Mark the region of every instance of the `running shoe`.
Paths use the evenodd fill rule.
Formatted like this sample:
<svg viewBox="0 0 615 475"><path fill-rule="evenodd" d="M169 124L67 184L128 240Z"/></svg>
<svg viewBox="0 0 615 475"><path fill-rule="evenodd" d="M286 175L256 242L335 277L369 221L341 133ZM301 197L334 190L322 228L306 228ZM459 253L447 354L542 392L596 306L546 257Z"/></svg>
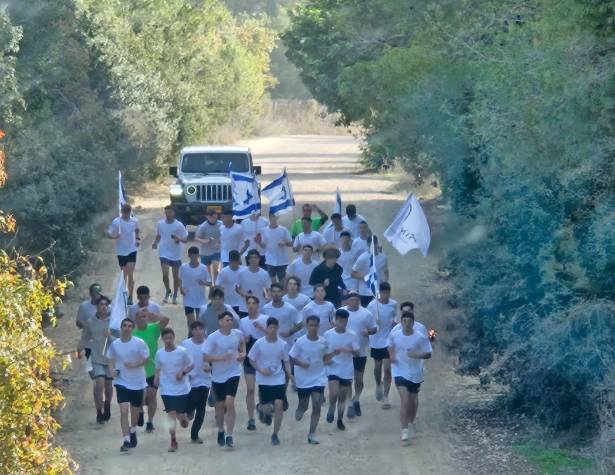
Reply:
<svg viewBox="0 0 615 475"><path fill-rule="evenodd" d="M136 448L137 446L137 435L135 431L134 433L130 433L130 444L132 448Z"/></svg>
<svg viewBox="0 0 615 475"><path fill-rule="evenodd" d="M300 410L302 409L297 409L295 413L295 417L296 421L301 421L305 412L306 411Z"/></svg>
<svg viewBox="0 0 615 475"><path fill-rule="evenodd" d="M167 304L169 303L169 299L171 295L171 291L166 291L165 296L162 301L163 304Z"/></svg>
<svg viewBox="0 0 615 475"><path fill-rule="evenodd" d="M337 424L338 429L342 431L344 431L346 428L342 420L343 419L338 419Z"/></svg>
<svg viewBox="0 0 615 475"><path fill-rule="evenodd" d="M142 427L144 424L144 413L140 411L137 425L140 427Z"/></svg>
<svg viewBox="0 0 615 475"><path fill-rule="evenodd" d="M120 448L120 452L127 452L130 450L131 446L130 442L129 442L125 440Z"/></svg>
<svg viewBox="0 0 615 475"><path fill-rule="evenodd" d="M315 435L308 435L308 443L313 445L317 445L320 443L318 439L317 439Z"/></svg>
<svg viewBox="0 0 615 475"><path fill-rule="evenodd" d="M376 386L375 397L377 401L382 401L384 396L383 388L382 385L378 385Z"/></svg>
<svg viewBox="0 0 615 475"><path fill-rule="evenodd" d="M172 304L175 305L177 304L177 294L173 294L172 299Z"/></svg>
<svg viewBox="0 0 615 475"><path fill-rule="evenodd" d="M269 426L271 425L273 420L272 415L268 414L270 415L265 415L265 423L268 427Z"/></svg>
<svg viewBox="0 0 615 475"><path fill-rule="evenodd" d="M204 444L204 442L201 438L197 437L198 438L191 438L191 442L194 444Z"/></svg>
<svg viewBox="0 0 615 475"><path fill-rule="evenodd" d="M362 415L360 404L360 402L358 401L353 401L353 405L355 413L357 417L361 417Z"/></svg>
<svg viewBox="0 0 615 475"><path fill-rule="evenodd" d="M389 398L385 397L383 399L383 403L382 408L385 410L391 409L391 404L388 399Z"/></svg>
<svg viewBox="0 0 615 475"><path fill-rule="evenodd" d="M260 404L257 404L256 408L258 415L259 421L263 424L265 424L266 417L264 413L260 408Z"/></svg>
<svg viewBox="0 0 615 475"><path fill-rule="evenodd" d="M155 431L154 426L152 422L147 422L146 425L146 431L147 433L151 433Z"/></svg>
<svg viewBox="0 0 615 475"><path fill-rule="evenodd" d="M247 430L250 431L254 431L256 430L256 426L255 421L254 419L249 419L247 426Z"/></svg>
<svg viewBox="0 0 615 475"><path fill-rule="evenodd" d="M104 424L104 417L102 413L97 413L96 418L96 423L100 425Z"/></svg>
<svg viewBox="0 0 615 475"><path fill-rule="evenodd" d="M353 403L351 404L350 404L347 410L347 415L348 419L354 419L356 415L355 410L354 403Z"/></svg>
<svg viewBox="0 0 615 475"><path fill-rule="evenodd" d="M271 444L275 446L280 445L280 440L277 434L273 434L271 437Z"/></svg>
<svg viewBox="0 0 615 475"><path fill-rule="evenodd" d="M218 431L217 436L217 442L220 447L224 447L225 443L225 432L223 431Z"/></svg>
<svg viewBox="0 0 615 475"><path fill-rule="evenodd" d="M178 448L178 444L176 440L174 438L171 442L171 444L168 450L168 452L177 452Z"/></svg>
<svg viewBox="0 0 615 475"><path fill-rule="evenodd" d="M408 426L408 435L410 439L415 438L417 434L416 433L416 428L414 423L410 423Z"/></svg>
<svg viewBox="0 0 615 475"><path fill-rule="evenodd" d="M409 441L409 432L407 428L401 430L401 441L403 445Z"/></svg>
<svg viewBox="0 0 615 475"><path fill-rule="evenodd" d="M326 417L326 421L329 423L331 423L334 421L335 417L334 410L330 409L327 413Z"/></svg>
<svg viewBox="0 0 615 475"><path fill-rule="evenodd" d="M227 449L232 449L234 448L234 444L233 437L231 436L227 436L225 440L225 445Z"/></svg>

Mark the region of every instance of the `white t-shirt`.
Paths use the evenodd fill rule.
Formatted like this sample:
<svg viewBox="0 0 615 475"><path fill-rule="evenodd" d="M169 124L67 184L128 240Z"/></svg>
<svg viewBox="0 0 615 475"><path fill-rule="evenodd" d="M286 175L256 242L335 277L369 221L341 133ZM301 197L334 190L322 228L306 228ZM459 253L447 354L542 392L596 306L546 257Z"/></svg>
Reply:
<svg viewBox="0 0 615 475"><path fill-rule="evenodd" d="M320 335L317 340L313 341L306 336L301 336L295 343L289 352L289 356L310 364L309 368L303 368L295 364L294 369L295 380L297 388L309 388L326 386L327 382L327 375L323 358L327 351L327 340Z"/></svg>
<svg viewBox="0 0 615 475"><path fill-rule="evenodd" d="M256 383L260 385L281 385L285 384L285 372L282 362L289 361L288 347L285 341L278 337L275 342L269 342L266 337L262 337L255 342L248 355L251 361L255 361L257 366L261 368L271 368L272 374L268 376L263 375L260 371L256 371Z"/></svg>
<svg viewBox="0 0 615 475"><path fill-rule="evenodd" d="M288 337L283 337L281 333L289 332L294 326L302 322L299 312L289 303L283 302L281 307L274 306L273 302L268 302L263 308L263 313L269 317L273 317L277 319L279 323L278 332L278 337L291 345L297 335L292 335Z"/></svg>
<svg viewBox="0 0 615 475"><path fill-rule="evenodd" d="M327 342L327 353L331 353L335 350L341 348L350 348L355 352L359 351L360 345L357 335L352 330L347 330L343 333L338 333L333 327L323 335ZM343 379L352 379L354 375L353 357L353 353L348 352L344 352L334 356L327 366L327 375L333 375Z"/></svg>
<svg viewBox="0 0 615 475"><path fill-rule="evenodd" d="M350 231L344 227L342 230L337 231L332 223L325 229L323 233L323 237L326 243L335 245L339 248L341 245L341 236L340 236L343 231Z"/></svg>
<svg viewBox="0 0 615 475"><path fill-rule="evenodd" d="M258 217L258 219L254 221L248 218L243 220L240 224L244 234L244 241L249 239L249 245L244 254L245 257L250 249L257 249L260 254L261 249L255 241L256 234L261 233L264 229L268 227L269 223L268 220L262 217Z"/></svg>
<svg viewBox="0 0 615 475"><path fill-rule="evenodd" d="M220 251L220 230L223 225L220 221L217 221L212 225L207 218L203 223L199 225L195 232L195 237L208 241L205 243L200 243L200 252L201 256L212 256ZM209 240L213 238L213 241Z"/></svg>
<svg viewBox="0 0 615 475"><path fill-rule="evenodd" d="M385 282L385 272L388 268L388 257L383 253L381 252L376 255L375 262L376 260L376 268L379 282Z"/></svg>
<svg viewBox="0 0 615 475"><path fill-rule="evenodd" d="M200 262L196 267L192 267L189 262L181 265L179 272L179 277L184 294L183 297L183 302L185 307L199 308L207 302L206 296L205 287L198 282L200 281L211 283L211 278L206 266Z"/></svg>
<svg viewBox="0 0 615 475"><path fill-rule="evenodd" d="M319 249L323 247L326 243L322 235L317 231L312 231L307 234L303 232L296 236L293 243L294 247L299 247L299 252L300 252L304 245L311 245L315 254L318 254Z"/></svg>
<svg viewBox="0 0 615 475"><path fill-rule="evenodd" d="M127 221L120 217L116 217L112 222L108 229L108 233L114 236L120 235L116 242L116 254L119 256L127 256L132 253L137 251L136 233L139 227L137 218L131 216Z"/></svg>
<svg viewBox="0 0 615 475"><path fill-rule="evenodd" d="M397 302L391 298L387 304L380 303L375 299L370 302L367 308L377 320L378 330L376 334L369 336L369 344L370 348L387 348L387 338L395 323L396 311Z"/></svg>
<svg viewBox="0 0 615 475"><path fill-rule="evenodd" d="M366 240L361 238L362 237L357 237L353 239L353 240L351 249L355 252L358 257L357 258L357 259L364 253L369 251L370 247Z"/></svg>
<svg viewBox="0 0 615 475"><path fill-rule="evenodd" d="M315 301L311 301L302 309L301 315L305 327L307 317L314 315L315 316L319 317L320 321L319 331L319 335L323 335L327 331L332 328L332 323L331 323L335 309L334 305L330 301L325 301L321 304L319 304Z"/></svg>
<svg viewBox="0 0 615 475"><path fill-rule="evenodd" d="M359 272L365 276L365 275L369 274L370 268L370 260L371 252L363 252L358 258L355 263L352 270ZM364 296L371 296L373 295L371 290L368 286L364 279L356 279L358 286L358 291L359 295Z"/></svg>
<svg viewBox="0 0 615 475"><path fill-rule="evenodd" d="M292 305L300 312L311 300L306 294L298 293L295 297L291 298L286 293L283 297L283 300L288 303Z"/></svg>
<svg viewBox="0 0 615 475"><path fill-rule="evenodd" d="M279 246L279 242L291 242L291 237L289 231L284 227L279 225L275 228L267 227L261 231L262 240L265 247L265 257L267 265L276 266L289 265L288 246ZM262 252L260 248L258 252Z"/></svg>
<svg viewBox="0 0 615 475"><path fill-rule="evenodd" d="M109 346L107 350L106 357L115 361L115 369L119 371L119 375L114 381L114 385L118 386L122 386L130 390L143 390L147 385L144 365L137 368L126 368L125 362L135 363L149 356L149 350L146 343L142 339L133 336L126 343L119 338L114 340Z"/></svg>
<svg viewBox="0 0 615 475"><path fill-rule="evenodd" d="M231 329L230 335L224 335L218 330L211 334L206 340L204 351L207 355L218 356L228 354L232 355L232 359L225 361L220 361L212 362L212 381L216 383L223 383L230 379L241 375L241 364L237 359L239 352L240 343L244 340L244 334L238 329Z"/></svg>
<svg viewBox="0 0 615 475"><path fill-rule="evenodd" d="M310 278L313 270L318 264L315 260L307 264L303 262L302 256L300 256L291 262L287 269L287 276L293 276L298 277L301 281L301 287L300 292L311 298L313 295L313 287L309 283Z"/></svg>
<svg viewBox="0 0 615 475"><path fill-rule="evenodd" d="M147 308L148 311L154 314L160 315L161 311L160 306L151 300L148 303L147 307L142 307L140 306L138 302L135 303L129 307L129 318L134 322L136 322L136 316L139 310L143 308Z"/></svg>
<svg viewBox="0 0 615 475"><path fill-rule="evenodd" d="M265 335L264 331L258 328L255 324L256 322L261 328L266 328L266 324L268 316L261 313L258 317L252 319L248 316L241 319L239 324L239 328L242 332L246 340L252 339L257 340Z"/></svg>
<svg viewBox="0 0 615 475"><path fill-rule="evenodd" d="M211 372L204 371L204 368L209 368L209 363L204 362L203 357L206 340L199 344L194 342L192 338L188 338L182 342L181 346L187 350L190 354L194 363L194 367L188 375L191 388L202 387L202 386L211 387Z"/></svg>
<svg viewBox="0 0 615 475"><path fill-rule="evenodd" d="M359 339L360 345L359 356L367 356L367 350L369 341L368 336L361 334L365 330L369 330L377 327L375 318L370 311L363 307L359 307L357 311L351 311L347 306L343 309L348 310L349 316L347 328L355 333Z"/></svg>
<svg viewBox="0 0 615 475"><path fill-rule="evenodd" d="M253 295L259 298L261 310L265 304L265 296L264 289L270 287L271 281L269 274L260 267L256 272L252 272L249 267L243 267L239 275L238 284L244 293ZM240 310L246 312L247 308L245 299L241 299Z"/></svg>
<svg viewBox="0 0 615 475"><path fill-rule="evenodd" d="M244 231L240 225L234 223L231 227L221 226L220 231L220 239L221 243L220 245L221 261L225 263L229 263L229 252L232 250L240 251L247 239L244 235Z"/></svg>
<svg viewBox="0 0 615 475"><path fill-rule="evenodd" d="M342 217L342 225L351 232L353 239L359 235L359 226L362 221L367 221L360 215L358 213L352 221L347 215Z"/></svg>
<svg viewBox="0 0 615 475"><path fill-rule="evenodd" d="M413 326L413 330L423 334L426 338L428 335L428 330L426 326L420 322L419 322L415 320ZM402 331L402 327L401 322L395 325L391 331L391 333L396 332Z"/></svg>
<svg viewBox="0 0 615 475"><path fill-rule="evenodd" d="M414 383L419 383L423 382L423 359L411 358L407 354L409 350L421 352L432 352L432 347L427 337L417 331L408 336L404 335L402 331L390 333L387 345L394 348L396 361L391 363L392 377L401 377Z"/></svg>
<svg viewBox="0 0 615 475"><path fill-rule="evenodd" d="M177 242L170 236L175 235L183 239L188 238L188 232L184 225L176 219L172 223L168 223L165 218L158 221L156 228L156 232L161 238L159 244L159 253L160 257L175 261L181 261L183 254L183 245L181 242Z"/></svg>
<svg viewBox="0 0 615 475"><path fill-rule="evenodd" d="M167 351L163 347L156 352L155 361L156 369L160 369L160 395L175 396L185 395L189 393L191 388L188 376L187 374L178 381L176 375L181 371L193 364L192 356L186 349L181 346L177 346L173 351Z"/></svg>
<svg viewBox="0 0 615 475"><path fill-rule="evenodd" d="M219 273L216 279L216 285L223 288L224 292L225 303L233 307L237 307L241 305L243 299L236 291L235 286L239 284L239 276L242 269L241 265L237 270L232 270L229 266L225 266Z"/></svg>
<svg viewBox="0 0 615 475"><path fill-rule="evenodd" d="M346 286L347 290L357 290L358 286L358 280L351 277L351 273L358 256L356 250L352 249L346 251L340 248L340 256L337 262L343 269L342 277Z"/></svg>

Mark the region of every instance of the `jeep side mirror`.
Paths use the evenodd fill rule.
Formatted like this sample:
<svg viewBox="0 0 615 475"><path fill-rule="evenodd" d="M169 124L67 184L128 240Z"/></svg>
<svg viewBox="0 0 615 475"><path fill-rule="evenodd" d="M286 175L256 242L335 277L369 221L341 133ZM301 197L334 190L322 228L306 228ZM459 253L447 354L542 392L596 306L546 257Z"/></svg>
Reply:
<svg viewBox="0 0 615 475"><path fill-rule="evenodd" d="M169 174L174 177L177 177L178 175L178 167L176 166L170 166L169 169Z"/></svg>
<svg viewBox="0 0 615 475"><path fill-rule="evenodd" d="M260 166L253 166L253 169L254 175L261 175L262 171L262 167Z"/></svg>

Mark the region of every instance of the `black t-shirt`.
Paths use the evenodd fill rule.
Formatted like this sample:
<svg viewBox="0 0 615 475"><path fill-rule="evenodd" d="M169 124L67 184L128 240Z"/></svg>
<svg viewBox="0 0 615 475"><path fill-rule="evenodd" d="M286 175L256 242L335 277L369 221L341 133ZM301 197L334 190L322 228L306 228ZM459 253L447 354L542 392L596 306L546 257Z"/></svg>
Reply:
<svg viewBox="0 0 615 475"><path fill-rule="evenodd" d="M342 289L346 289L342 276L343 270L341 266L337 263L331 268L327 267L324 260L320 264L313 269L309 283L311 285L324 284L327 279L329 280L328 285L325 285L325 289L326 293L325 300L330 301L337 308L341 306Z"/></svg>

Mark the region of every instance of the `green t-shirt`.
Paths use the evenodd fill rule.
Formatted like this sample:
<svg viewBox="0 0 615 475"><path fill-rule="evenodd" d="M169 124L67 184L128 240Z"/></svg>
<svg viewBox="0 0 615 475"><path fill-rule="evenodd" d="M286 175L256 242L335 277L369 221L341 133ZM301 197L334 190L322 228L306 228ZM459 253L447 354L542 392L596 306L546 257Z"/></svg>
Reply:
<svg viewBox="0 0 615 475"><path fill-rule="evenodd" d="M300 234L303 230L301 218L295 220L291 229L291 235L293 238ZM318 231L321 226L321 216L317 216L312 218L312 223L311 221L313 231Z"/></svg>
<svg viewBox="0 0 615 475"><path fill-rule="evenodd" d="M133 336L140 338L145 342L149 350L149 356L148 361L145 366L146 377L148 378L155 375L155 357L158 347L158 341L161 335L160 326L160 322L152 322L154 323L149 323L145 329L141 330L135 327L133 331Z"/></svg>

